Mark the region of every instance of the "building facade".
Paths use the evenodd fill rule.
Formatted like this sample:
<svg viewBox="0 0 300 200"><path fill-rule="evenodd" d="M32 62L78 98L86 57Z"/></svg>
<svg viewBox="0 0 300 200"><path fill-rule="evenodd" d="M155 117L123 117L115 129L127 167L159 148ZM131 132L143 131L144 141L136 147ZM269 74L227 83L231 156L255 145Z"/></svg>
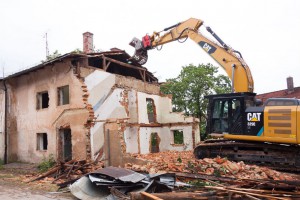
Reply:
<svg viewBox="0 0 300 200"><path fill-rule="evenodd" d="M159 85L156 78L144 67L128 62L129 56L126 52L116 49L106 52L85 54L77 53L66 54L47 62L4 78L0 82L0 104L1 108L0 115L0 158L9 162L17 161L32 162L36 163L51 155L58 160L83 159L106 160L109 165L122 165L125 161L127 153L139 153L144 154L154 152L173 150L192 150L200 140L198 119L185 116L181 113L172 113L171 96L161 94ZM180 139L175 141L175 137Z"/></svg>

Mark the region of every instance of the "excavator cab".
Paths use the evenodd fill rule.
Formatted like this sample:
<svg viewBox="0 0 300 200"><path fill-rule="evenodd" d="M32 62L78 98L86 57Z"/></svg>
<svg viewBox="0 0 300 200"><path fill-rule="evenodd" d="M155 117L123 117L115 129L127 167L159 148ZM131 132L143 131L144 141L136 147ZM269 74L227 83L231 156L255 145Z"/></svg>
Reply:
<svg viewBox="0 0 300 200"><path fill-rule="evenodd" d="M239 134L246 133L247 128L246 119L246 110L247 108L255 106L255 93L228 93L230 94L212 95L206 96L209 102L207 113L208 117L206 133L209 134L221 134L225 133L232 134Z"/></svg>

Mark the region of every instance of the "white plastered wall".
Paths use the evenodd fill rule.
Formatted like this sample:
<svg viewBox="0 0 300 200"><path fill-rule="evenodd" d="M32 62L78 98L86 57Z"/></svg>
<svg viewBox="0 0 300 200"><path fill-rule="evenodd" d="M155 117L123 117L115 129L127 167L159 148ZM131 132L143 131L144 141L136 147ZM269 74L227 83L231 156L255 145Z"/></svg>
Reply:
<svg viewBox="0 0 300 200"><path fill-rule="evenodd" d="M149 122L147 113L147 109L146 98L150 98L154 100L155 108L156 106L157 122L160 123L168 123L193 122L193 117L189 117L185 116L181 113L176 113L172 112L172 106L171 99L167 97L162 97L157 95L153 95L140 92L138 92L138 110L141 111L146 111L144 112L139 112L139 123L144 123L148 124Z"/></svg>
<svg viewBox="0 0 300 200"><path fill-rule="evenodd" d="M90 95L87 101L92 105L95 117L96 122L94 126L90 129L91 137L91 142L92 158L94 158L95 154L103 147L104 143L104 122L100 122L109 119L121 119L128 118L125 108L121 105L120 101L122 101L124 89L116 88L112 87L115 85L115 75L105 72L101 70L97 70L88 75L85 79L85 83L87 86Z"/></svg>
<svg viewBox="0 0 300 200"><path fill-rule="evenodd" d="M151 133L157 133L160 139L159 148L160 151L167 151L174 150L179 151L188 150L192 150L193 146L193 141L191 131L192 133L192 126L175 126L171 128L169 127L159 127L155 128L151 127L140 127L142 128L134 127L127 127L124 133L124 137L126 144L126 153L138 153L145 154L150 153ZM181 145L174 145L174 139L172 130L183 130L184 143ZM140 148L140 153L139 151Z"/></svg>
<svg viewBox="0 0 300 200"><path fill-rule="evenodd" d="M150 152L150 136L152 132L157 132L160 139L159 150L161 151L176 150L180 151L185 150L193 150L193 130L195 135L195 143L199 143L200 139L199 129L195 127L194 130L192 125L194 118L185 116L181 113L173 113L172 108L171 99L168 97L164 97L157 95L153 95L140 92L137 92L138 116L138 123L143 124L149 124L147 112L147 106L146 99L149 98L153 99L155 105L157 117L157 123L164 124L169 124L173 123L174 125L170 126L156 127L141 127L138 133L140 137L133 137L133 136L128 134L129 131L124 134L129 138L134 138L134 141L139 138L140 153L145 154ZM175 145L174 143L173 130L182 130L184 138L184 145ZM138 153L136 148L131 147L127 148L127 152L134 153ZM184 123L191 123L185 125ZM175 125L180 124L182 125Z"/></svg>

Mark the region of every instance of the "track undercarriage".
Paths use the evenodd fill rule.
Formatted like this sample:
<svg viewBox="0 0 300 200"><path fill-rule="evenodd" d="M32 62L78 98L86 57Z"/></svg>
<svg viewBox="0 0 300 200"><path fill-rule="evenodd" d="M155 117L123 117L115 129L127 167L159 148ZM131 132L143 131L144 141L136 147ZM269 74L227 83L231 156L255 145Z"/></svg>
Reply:
<svg viewBox="0 0 300 200"><path fill-rule="evenodd" d="M213 158L218 156L222 157L226 157L230 160L235 161L243 161L246 163L266 166L278 170L296 172L300 172L300 147L293 145L285 145L269 143L249 142L242 141L220 140L208 140L198 146L194 149L194 153L195 157L199 159L206 158Z"/></svg>

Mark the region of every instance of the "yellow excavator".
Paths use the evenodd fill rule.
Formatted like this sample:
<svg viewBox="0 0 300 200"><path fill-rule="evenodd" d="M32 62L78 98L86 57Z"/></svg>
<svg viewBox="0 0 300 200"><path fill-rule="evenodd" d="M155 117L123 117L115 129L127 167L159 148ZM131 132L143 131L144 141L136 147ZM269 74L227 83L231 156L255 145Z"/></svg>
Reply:
<svg viewBox="0 0 300 200"><path fill-rule="evenodd" d="M206 27L207 32L213 36L216 41L213 41L200 32L200 27L205 25L203 21L195 18L191 18L187 20L166 28L159 32L155 32L151 35L146 35L141 40L134 38L129 44L135 48L135 53L130 60L141 65L146 63L148 58L147 51L168 43L189 38L194 41L219 64L224 69L231 80L232 84L232 93L224 94L210 95L206 97L209 102L207 110L207 125L206 130L207 134L223 136L221 137L225 139L213 139L204 141L194 149L194 154L196 158L214 157L219 156L226 157L231 160L248 162L259 164L267 165L277 169L296 171L300 166L300 100L291 98L270 98L262 105L260 100L255 98L253 79L249 68L242 56L241 53L235 50L225 43L210 27Z"/></svg>

